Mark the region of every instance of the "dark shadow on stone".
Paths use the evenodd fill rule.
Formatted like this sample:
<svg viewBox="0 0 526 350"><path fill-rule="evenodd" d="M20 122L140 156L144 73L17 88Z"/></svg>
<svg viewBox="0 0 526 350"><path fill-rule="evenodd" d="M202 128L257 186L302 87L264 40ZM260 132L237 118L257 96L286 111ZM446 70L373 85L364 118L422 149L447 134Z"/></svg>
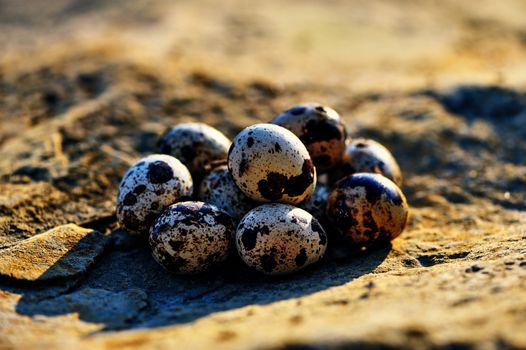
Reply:
<svg viewBox="0 0 526 350"><path fill-rule="evenodd" d="M256 273L244 265L236 254L215 270L204 274L192 276L178 276L167 272L155 262L150 253L145 240L132 239L128 244L122 244L126 238L119 234L112 245L110 252L104 255L92 270L70 288L60 288L55 292L45 292L51 288L56 288L57 284L45 283L38 287L39 291L23 287L9 288L23 295L16 307L18 313L30 316L40 315L53 316L76 312L83 321L105 324L104 330L150 328L187 323L216 312L231 310L254 304L262 305L303 296L344 284L372 271L384 260L391 249L390 245L375 249L367 253L353 252L350 257L331 256L299 273L290 276L270 277ZM68 281L56 281L59 286Z"/></svg>
<svg viewBox="0 0 526 350"><path fill-rule="evenodd" d="M479 118L486 119L494 122L498 122L515 116L526 111L526 94L507 88L496 86L463 85L445 93L439 93L435 91L430 91L422 92L422 94L430 96L438 100L451 113L464 116L467 120L473 120Z"/></svg>
<svg viewBox="0 0 526 350"><path fill-rule="evenodd" d="M391 344L378 342L374 341L373 342L361 341L357 340L357 341L329 342L320 342L312 344L296 343L288 344L270 349L274 350L343 350L393 350L402 349L403 347ZM408 346L407 349L412 348Z"/></svg>
<svg viewBox="0 0 526 350"><path fill-rule="evenodd" d="M48 169L44 167L25 165L17 169L11 174L14 176L25 176L29 177L32 181L48 181L51 179L51 175Z"/></svg>
<svg viewBox="0 0 526 350"><path fill-rule="evenodd" d="M102 72L85 72L83 73L79 73L76 78L76 82L79 87L83 91L91 97L96 97L102 94L105 90L107 86L107 83Z"/></svg>
<svg viewBox="0 0 526 350"><path fill-rule="evenodd" d="M272 350L358 350L387 350L410 349L422 349L445 350L472 350L477 348L477 346L469 343L454 342L442 344L434 344L427 335L415 337L411 334L406 334L406 337L401 339L396 344L374 340L375 341L353 340L317 342L307 344L301 343L293 343L270 348ZM513 349L514 347L507 343L499 344L494 344L496 348L505 349Z"/></svg>

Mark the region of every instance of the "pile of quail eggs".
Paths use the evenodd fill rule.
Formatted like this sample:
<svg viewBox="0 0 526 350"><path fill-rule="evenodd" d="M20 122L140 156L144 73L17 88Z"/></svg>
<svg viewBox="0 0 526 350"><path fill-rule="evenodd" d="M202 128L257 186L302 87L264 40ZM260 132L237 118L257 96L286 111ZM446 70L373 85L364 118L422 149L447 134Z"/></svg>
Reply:
<svg viewBox="0 0 526 350"><path fill-rule="evenodd" d="M292 273L318 261L323 257L330 243L323 225L337 232L353 246L366 247L387 242L401 234L407 222L408 206L400 187L402 178L399 166L390 152L379 143L369 139L350 139L338 112L314 102L296 106L278 115L269 123L255 124L244 129L231 141L217 129L202 123L183 123L170 128L158 141L159 153L145 157L129 168L119 185L116 212L119 223L129 234L147 237L154 259L167 270L178 274L194 274L208 270L224 261L235 251L244 263L255 270L272 275Z"/></svg>

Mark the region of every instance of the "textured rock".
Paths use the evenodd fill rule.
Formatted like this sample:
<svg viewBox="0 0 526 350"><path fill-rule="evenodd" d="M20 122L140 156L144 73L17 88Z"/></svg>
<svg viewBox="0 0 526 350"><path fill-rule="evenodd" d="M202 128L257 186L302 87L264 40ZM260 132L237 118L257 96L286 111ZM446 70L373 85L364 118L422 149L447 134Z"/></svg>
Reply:
<svg viewBox="0 0 526 350"><path fill-rule="evenodd" d="M315 349L319 348L392 349L526 349L526 94L524 90L526 59L522 0L490 1L330 1L297 2L270 0L250 7L237 0L228 0L219 8L213 0L172 2L149 0L81 3L73 0L51 0L44 2L0 2L0 42L4 49L0 53L0 262L0 349L137 349L160 348L222 349ZM155 151L158 138L166 128L180 122L197 121L211 124L231 138L249 124L266 122L286 107L306 101L321 101L341 113L352 137L374 138L391 149L404 174L403 190L412 209L407 229L388 246L371 251L348 252L330 227L327 258L296 275L268 279L246 269L235 257L210 273L189 278L168 274L153 260L145 242L115 228L114 210L117 186L126 169L138 159ZM109 234L110 243L101 255L105 239L67 222Z"/></svg>
<svg viewBox="0 0 526 350"><path fill-rule="evenodd" d="M16 311L22 314L29 315L44 315L51 316L74 313L78 313L79 317L87 322L98 323L104 323L106 328L121 328L129 325L139 312L147 306L147 296L144 291L136 289L124 290L117 292L108 291L104 289L92 288L84 288L68 294L36 302L22 298L18 303Z"/></svg>
<svg viewBox="0 0 526 350"><path fill-rule="evenodd" d="M85 274L99 256L103 253L106 242L106 238L99 232L71 224L60 226L22 241L15 245L0 251L0 276L18 281L33 282L45 282L76 277Z"/></svg>

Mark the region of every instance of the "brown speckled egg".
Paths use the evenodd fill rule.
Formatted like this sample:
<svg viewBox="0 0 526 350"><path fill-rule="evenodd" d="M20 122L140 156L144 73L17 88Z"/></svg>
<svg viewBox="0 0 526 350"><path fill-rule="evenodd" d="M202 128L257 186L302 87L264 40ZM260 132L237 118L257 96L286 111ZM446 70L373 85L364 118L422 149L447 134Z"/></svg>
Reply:
<svg viewBox="0 0 526 350"><path fill-rule="evenodd" d="M292 273L320 260L326 251L327 243L326 233L313 216L304 210L287 204L273 203L259 206L246 214L238 225L236 233L236 245L240 257L247 265L263 273L274 275Z"/></svg>
<svg viewBox="0 0 526 350"><path fill-rule="evenodd" d="M205 173L205 166L215 160L219 160L226 159L231 142L225 135L218 130L204 123L181 123L167 130L158 143L160 153L169 154L177 158L188 167L196 183L200 181Z"/></svg>
<svg viewBox="0 0 526 350"><path fill-rule="evenodd" d="M323 106L317 103L308 103L295 106L285 111L274 118L271 123L282 126L293 132L306 146L312 158L317 171L321 173L327 171L340 163L345 147L345 142L347 134L346 129L338 113L329 107Z"/></svg>
<svg viewBox="0 0 526 350"><path fill-rule="evenodd" d="M201 202L186 201L173 204L161 213L150 229L149 243L155 260L168 271L181 274L189 274L200 273L225 260L230 253L231 241L234 231L234 225L229 215L215 206Z"/></svg>
<svg viewBox="0 0 526 350"><path fill-rule="evenodd" d="M327 206L327 215L332 222L343 235L358 245L367 246L388 242L400 235L407 223L409 208L405 196L395 183L381 175L369 173L358 173L347 177L339 181L329 196Z"/></svg>
<svg viewBox="0 0 526 350"><path fill-rule="evenodd" d="M120 184L117 198L116 215L119 222L127 232L133 235L146 234L152 222L161 211L181 198L191 196L193 189L193 184L191 176L187 168L178 160L171 156L158 154L149 156L140 160L128 169Z"/></svg>
<svg viewBox="0 0 526 350"><path fill-rule="evenodd" d="M312 195L304 201L299 204L299 207L311 213L314 217L320 221L322 221L325 215L326 206L330 191L330 187L328 185L322 184L318 182L314 191Z"/></svg>
<svg viewBox="0 0 526 350"><path fill-rule="evenodd" d="M237 187L226 165L223 165L212 170L201 182L198 195L199 200L214 205L228 213L233 218L235 223L239 222L244 215L259 204L248 197Z"/></svg>
<svg viewBox="0 0 526 350"><path fill-rule="evenodd" d="M402 183L402 176L400 168L394 157L388 149L381 144L371 139L359 138L349 142L344 153L342 165L331 174L332 179L336 181L351 174L364 172L381 174L393 181L400 187Z"/></svg>
<svg viewBox="0 0 526 350"><path fill-rule="evenodd" d="M234 140L230 148L228 156L228 167L236 184L246 195L255 200L262 202L275 201L294 204L303 201L313 192L316 182L316 172L308 151L298 138L290 131L280 126L272 124L256 124L241 131Z"/></svg>

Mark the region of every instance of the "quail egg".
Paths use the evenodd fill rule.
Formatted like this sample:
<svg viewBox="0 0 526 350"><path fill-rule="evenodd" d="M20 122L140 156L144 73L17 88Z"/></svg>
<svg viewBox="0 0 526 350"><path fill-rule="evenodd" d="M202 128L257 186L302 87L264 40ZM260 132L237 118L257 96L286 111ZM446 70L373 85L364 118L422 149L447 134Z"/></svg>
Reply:
<svg viewBox="0 0 526 350"><path fill-rule="evenodd" d="M200 185L198 196L199 199L207 203L214 205L228 213L233 218L235 223L239 222L244 215L258 204L243 193L236 185L226 165L222 165L212 170L202 181Z"/></svg>
<svg viewBox="0 0 526 350"><path fill-rule="evenodd" d="M156 154L143 158L130 167L124 176L120 184L117 198L116 215L119 222L127 232L133 235L146 234L152 222L161 211L181 198L191 196L193 189L193 181L187 168L177 159L168 155Z"/></svg>
<svg viewBox="0 0 526 350"><path fill-rule="evenodd" d="M327 235L314 217L304 210L288 204L271 203L259 206L246 214L238 225L235 240L238 253L242 260L249 266L265 274L274 275L292 273L320 260L326 251L327 243Z"/></svg>
<svg viewBox="0 0 526 350"><path fill-rule="evenodd" d="M310 196L316 186L316 172L308 151L298 138L290 131L280 126L272 124L256 124L241 131L236 137L230 148L228 155L228 167L236 184L248 197L261 202L271 202L298 203Z"/></svg>
<svg viewBox="0 0 526 350"><path fill-rule="evenodd" d="M329 219L342 234L358 245L367 246L388 242L401 234L407 224L409 208L405 196L395 183L380 174L366 173L357 173L340 180L329 196L327 206L327 214Z"/></svg>
<svg viewBox="0 0 526 350"><path fill-rule="evenodd" d="M346 129L338 113L332 109L317 103L308 103L295 106L285 111L274 118L271 123L282 126L293 132L306 146L312 158L318 172L322 173L332 168L340 162L345 149Z"/></svg>
<svg viewBox="0 0 526 350"><path fill-rule="evenodd" d="M342 165L331 174L334 181L351 174L364 172L381 174L393 181L400 187L402 183L402 176L400 168L397 162L389 150L381 144L371 139L359 138L348 143L344 152Z"/></svg>
<svg viewBox="0 0 526 350"><path fill-rule="evenodd" d="M233 222L229 215L215 206L201 202L186 201L173 204L160 214L150 229L149 242L154 259L168 271L181 274L192 274L202 272L225 260L229 256L234 227Z"/></svg>
<svg viewBox="0 0 526 350"><path fill-rule="evenodd" d="M314 191L311 196L304 201L299 204L299 207L305 210L310 213L321 222L325 216L325 212L328 196L329 198L330 188L328 185L317 183L316 187Z"/></svg>
<svg viewBox="0 0 526 350"><path fill-rule="evenodd" d="M182 123L168 129L158 142L158 146L161 153L172 155L177 158L188 167L196 183L200 181L205 173L205 166L212 161L226 159L228 150L231 142L225 135L218 130L204 123Z"/></svg>

